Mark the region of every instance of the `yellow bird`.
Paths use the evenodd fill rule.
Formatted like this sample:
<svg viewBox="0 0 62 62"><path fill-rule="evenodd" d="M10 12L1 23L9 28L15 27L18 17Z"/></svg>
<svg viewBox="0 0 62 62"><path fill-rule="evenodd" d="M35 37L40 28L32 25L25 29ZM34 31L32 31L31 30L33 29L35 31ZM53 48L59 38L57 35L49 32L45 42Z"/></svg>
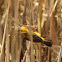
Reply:
<svg viewBox="0 0 62 62"><path fill-rule="evenodd" d="M42 36L41 38L41 34L37 32L33 32L32 35L34 44L35 43L42 43L48 46L52 46L52 41L50 40L45 40ZM29 40L30 38L28 37L30 37L28 33L28 29L26 27L22 26L21 29L21 31L25 40Z"/></svg>
<svg viewBox="0 0 62 62"><path fill-rule="evenodd" d="M33 38L33 42L39 44L37 43L42 43L50 47L52 46L52 41L50 40L46 40L42 37L40 36L42 35L36 32L35 32L32 34Z"/></svg>

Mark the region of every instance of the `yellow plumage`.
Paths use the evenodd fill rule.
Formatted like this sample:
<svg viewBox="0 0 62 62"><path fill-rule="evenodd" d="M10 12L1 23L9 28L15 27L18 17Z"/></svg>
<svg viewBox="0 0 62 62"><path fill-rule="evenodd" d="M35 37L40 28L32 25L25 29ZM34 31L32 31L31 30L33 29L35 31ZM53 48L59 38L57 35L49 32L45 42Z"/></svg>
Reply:
<svg viewBox="0 0 62 62"><path fill-rule="evenodd" d="M41 36L41 34L37 32L32 33L35 34L39 36Z"/></svg>
<svg viewBox="0 0 62 62"><path fill-rule="evenodd" d="M33 32L38 36L43 40L45 40L43 39L45 38L41 37L41 34L37 32Z"/></svg>
<svg viewBox="0 0 62 62"><path fill-rule="evenodd" d="M42 37L41 38L42 40L46 40Z"/></svg>
<svg viewBox="0 0 62 62"><path fill-rule="evenodd" d="M26 27L22 26L21 29L22 32L28 33L28 29Z"/></svg>

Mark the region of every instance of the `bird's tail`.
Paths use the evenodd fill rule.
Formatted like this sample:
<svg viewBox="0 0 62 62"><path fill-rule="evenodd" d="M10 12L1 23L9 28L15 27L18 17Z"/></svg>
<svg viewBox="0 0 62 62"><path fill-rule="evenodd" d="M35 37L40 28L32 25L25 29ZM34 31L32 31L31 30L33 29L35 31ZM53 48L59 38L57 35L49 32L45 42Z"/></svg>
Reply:
<svg viewBox="0 0 62 62"><path fill-rule="evenodd" d="M50 40L44 40L43 43L44 44L50 47L52 46L52 41Z"/></svg>

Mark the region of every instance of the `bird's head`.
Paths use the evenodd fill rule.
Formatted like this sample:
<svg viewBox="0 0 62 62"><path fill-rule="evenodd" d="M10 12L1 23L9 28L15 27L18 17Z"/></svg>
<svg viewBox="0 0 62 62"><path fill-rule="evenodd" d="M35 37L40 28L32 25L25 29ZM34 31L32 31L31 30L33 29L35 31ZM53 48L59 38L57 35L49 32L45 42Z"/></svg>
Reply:
<svg viewBox="0 0 62 62"><path fill-rule="evenodd" d="M28 33L28 29L26 27L22 26L21 28L21 32L24 33Z"/></svg>

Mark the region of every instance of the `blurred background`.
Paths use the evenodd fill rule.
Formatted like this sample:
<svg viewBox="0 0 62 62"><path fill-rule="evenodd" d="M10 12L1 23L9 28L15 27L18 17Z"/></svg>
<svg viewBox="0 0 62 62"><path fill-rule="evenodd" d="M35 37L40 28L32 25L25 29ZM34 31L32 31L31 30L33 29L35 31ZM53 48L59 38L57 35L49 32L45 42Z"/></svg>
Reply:
<svg viewBox="0 0 62 62"><path fill-rule="evenodd" d="M0 62L62 62L62 43L61 45L62 41L62 0L0 0ZM21 26L25 26L30 31L29 34L35 31L40 33L42 37L44 37L46 39L51 39L52 41L52 45L53 43L52 47L49 47L42 44L33 44L33 42L27 42L26 41L27 50L25 51L24 56L22 60L20 59L21 57L20 58L21 50L23 45L22 44L22 38L21 29L20 31ZM32 41L32 37L31 40Z"/></svg>

